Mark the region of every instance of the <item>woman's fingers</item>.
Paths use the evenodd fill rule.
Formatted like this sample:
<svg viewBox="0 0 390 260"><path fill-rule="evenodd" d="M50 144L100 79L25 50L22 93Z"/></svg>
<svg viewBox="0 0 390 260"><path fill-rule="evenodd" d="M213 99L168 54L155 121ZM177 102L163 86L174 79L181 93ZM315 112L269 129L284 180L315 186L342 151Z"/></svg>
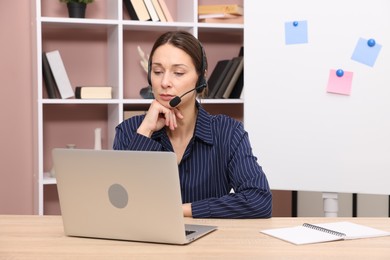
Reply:
<svg viewBox="0 0 390 260"><path fill-rule="evenodd" d="M147 114L148 120L156 122L154 123L156 128L151 131L154 131L159 130L164 125L168 127L172 130L176 129L177 127L177 120L179 119L183 119L183 116L181 112L176 108L168 108L162 105L156 100L154 100Z"/></svg>
<svg viewBox="0 0 390 260"><path fill-rule="evenodd" d="M175 113L171 110L170 109L166 115L166 122L167 120L166 125L172 130L174 130L177 126L176 118Z"/></svg>

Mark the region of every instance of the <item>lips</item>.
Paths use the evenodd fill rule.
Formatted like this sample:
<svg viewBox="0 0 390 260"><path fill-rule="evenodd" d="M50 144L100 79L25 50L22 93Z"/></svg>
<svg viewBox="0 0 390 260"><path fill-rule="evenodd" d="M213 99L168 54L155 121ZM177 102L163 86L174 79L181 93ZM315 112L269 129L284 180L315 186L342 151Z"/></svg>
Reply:
<svg viewBox="0 0 390 260"><path fill-rule="evenodd" d="M174 99L174 95L162 94L160 94L160 96L161 100L166 101L170 101L173 97Z"/></svg>

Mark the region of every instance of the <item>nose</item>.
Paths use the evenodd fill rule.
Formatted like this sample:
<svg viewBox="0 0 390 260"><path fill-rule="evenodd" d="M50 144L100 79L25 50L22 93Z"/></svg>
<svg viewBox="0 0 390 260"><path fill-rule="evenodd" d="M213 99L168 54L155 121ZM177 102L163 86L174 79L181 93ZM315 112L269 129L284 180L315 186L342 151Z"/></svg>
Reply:
<svg viewBox="0 0 390 260"><path fill-rule="evenodd" d="M171 86L171 81L170 76L168 72L167 72L165 73L164 73L162 78L161 81L161 85L163 88L167 88Z"/></svg>

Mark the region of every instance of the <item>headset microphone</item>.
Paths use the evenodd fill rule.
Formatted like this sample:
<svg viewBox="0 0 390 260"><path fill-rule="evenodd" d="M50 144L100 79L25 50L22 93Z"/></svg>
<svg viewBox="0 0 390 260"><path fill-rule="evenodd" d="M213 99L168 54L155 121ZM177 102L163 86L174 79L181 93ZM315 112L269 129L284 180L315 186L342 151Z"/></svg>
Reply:
<svg viewBox="0 0 390 260"><path fill-rule="evenodd" d="M180 104L181 102L181 98L191 92L197 90L201 89L205 87L206 86L202 84L202 85L197 86L197 87L186 92L180 96L176 96L172 99L170 100L169 105L173 108Z"/></svg>

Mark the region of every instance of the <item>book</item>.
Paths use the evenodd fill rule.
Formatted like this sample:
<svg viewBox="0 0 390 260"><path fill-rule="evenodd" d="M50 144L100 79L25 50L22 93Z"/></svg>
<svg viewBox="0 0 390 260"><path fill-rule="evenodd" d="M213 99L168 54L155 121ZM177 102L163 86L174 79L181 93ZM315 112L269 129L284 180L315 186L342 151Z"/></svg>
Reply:
<svg viewBox="0 0 390 260"><path fill-rule="evenodd" d="M232 92L230 94L229 98L232 99L237 99L241 98L242 90L243 92L244 80L244 68L243 68L241 73L238 78L236 83L233 88Z"/></svg>
<svg viewBox="0 0 390 260"><path fill-rule="evenodd" d="M144 0L144 3L146 7L150 17L151 21L156 21L154 22L160 21L159 17L154 6L152 2L152 0Z"/></svg>
<svg viewBox="0 0 390 260"><path fill-rule="evenodd" d="M138 16L135 10L133 4L132 6L131 0L123 0L123 2L128 13L130 17L130 19L135 20L139 20Z"/></svg>
<svg viewBox="0 0 390 260"><path fill-rule="evenodd" d="M208 98L212 98L212 95L215 95L216 91L216 86L220 76L229 62L228 58L223 60L219 60L216 65L207 81L208 89L207 99Z"/></svg>
<svg viewBox="0 0 390 260"><path fill-rule="evenodd" d="M46 90L49 98L52 99L58 98L60 97L59 95L57 86L49 64L45 52L42 52L42 72Z"/></svg>
<svg viewBox="0 0 390 260"><path fill-rule="evenodd" d="M173 22L174 20L165 1L166 0L158 0L158 1L168 23L169 22Z"/></svg>
<svg viewBox="0 0 390 260"><path fill-rule="evenodd" d="M229 98L236 99L241 98L242 92L244 85L244 66L243 66L242 70L230 94ZM244 48L243 45L240 49L238 56L244 56Z"/></svg>
<svg viewBox="0 0 390 260"><path fill-rule="evenodd" d="M199 5L198 8L198 14L205 14L224 13L231 14L242 15L244 14L242 6L237 4L221 4L219 5Z"/></svg>
<svg viewBox="0 0 390 260"><path fill-rule="evenodd" d="M46 55L49 64L55 80L61 97L62 99L66 99L72 97L74 97L74 92L68 76L63 62L59 50L54 50L56 51L47 52Z"/></svg>
<svg viewBox="0 0 390 260"><path fill-rule="evenodd" d="M298 245L318 243L335 241L355 239L369 238L385 236L390 236L390 232L385 231L354 223L345 221L346 222L337 222L318 224L313 224L305 223L300 226L272 229L262 230L260 232L285 241Z"/></svg>
<svg viewBox="0 0 390 260"><path fill-rule="evenodd" d="M237 82L243 70L243 57L241 56L234 58L238 60L238 64L226 88L225 87L225 92L223 93L222 98L227 99L229 98L233 90L233 89Z"/></svg>
<svg viewBox="0 0 390 260"><path fill-rule="evenodd" d="M218 17L200 18L200 16L198 21L202 23L214 23L233 24L244 24L244 17L242 16L236 16L232 17Z"/></svg>
<svg viewBox="0 0 390 260"><path fill-rule="evenodd" d="M242 59L242 57L236 57L231 60L231 64L224 77L219 87L218 86L218 90L215 95L214 98L219 99L221 99L223 96L227 88L227 87L239 65Z"/></svg>
<svg viewBox="0 0 390 260"><path fill-rule="evenodd" d="M126 8L128 12L131 19L133 20L146 21L150 21L151 19L147 9L143 0L123 0Z"/></svg>
<svg viewBox="0 0 390 260"><path fill-rule="evenodd" d="M243 17L243 16L231 14L225 13L215 13L211 14L200 14L198 15L198 19L215 18L232 18Z"/></svg>
<svg viewBox="0 0 390 260"><path fill-rule="evenodd" d="M162 22L166 22L167 20L161 7L158 1L159 0L152 0L152 3L156 11L160 21Z"/></svg>
<svg viewBox="0 0 390 260"><path fill-rule="evenodd" d="M218 92L221 87L224 80L229 71L231 66L232 66L233 61L231 60L230 59L221 73L220 73L217 81L214 86L213 91L210 95L210 98L216 98Z"/></svg>
<svg viewBox="0 0 390 260"><path fill-rule="evenodd" d="M111 99L112 97L112 87L110 86L76 86L75 91L75 98L80 99Z"/></svg>

